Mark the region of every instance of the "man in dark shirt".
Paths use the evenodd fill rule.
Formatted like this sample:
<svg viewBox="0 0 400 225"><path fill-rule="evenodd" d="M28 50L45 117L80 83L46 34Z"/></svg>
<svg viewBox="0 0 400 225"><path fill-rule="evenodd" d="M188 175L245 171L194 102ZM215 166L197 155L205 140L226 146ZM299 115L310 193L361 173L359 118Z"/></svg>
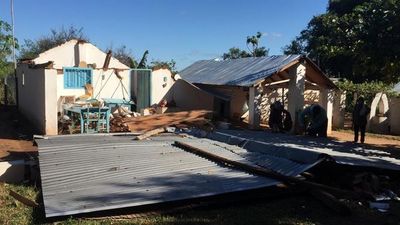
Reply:
<svg viewBox="0 0 400 225"><path fill-rule="evenodd" d="M361 137L360 142L364 144L365 138L365 134L367 122L368 121L367 117L370 111L370 108L364 104L364 99L365 98L362 97L358 98L356 104L354 108L352 120L353 120L354 136L354 142L357 143L358 141L359 132L361 133Z"/></svg>

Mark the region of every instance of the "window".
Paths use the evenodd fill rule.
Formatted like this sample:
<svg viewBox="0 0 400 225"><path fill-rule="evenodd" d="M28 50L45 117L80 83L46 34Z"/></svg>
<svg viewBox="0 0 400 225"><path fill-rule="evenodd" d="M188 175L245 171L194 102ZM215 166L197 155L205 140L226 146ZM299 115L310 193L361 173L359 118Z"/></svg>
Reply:
<svg viewBox="0 0 400 225"><path fill-rule="evenodd" d="M91 84L92 82L92 69L84 68L64 68L64 88L71 89L77 89L84 88L85 84Z"/></svg>

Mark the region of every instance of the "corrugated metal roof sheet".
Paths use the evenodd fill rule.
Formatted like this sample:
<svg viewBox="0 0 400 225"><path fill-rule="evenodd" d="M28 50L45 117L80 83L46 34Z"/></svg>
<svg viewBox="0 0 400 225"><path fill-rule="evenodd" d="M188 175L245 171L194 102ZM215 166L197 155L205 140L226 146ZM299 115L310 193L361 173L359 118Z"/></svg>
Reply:
<svg viewBox="0 0 400 225"><path fill-rule="evenodd" d="M240 130L219 130L208 135L209 138L230 144L239 146L251 153L259 153L288 159L292 161L312 164L314 162L323 155L328 155L332 157L336 163L350 165L395 170L400 170L400 159L395 158L388 152L369 148L369 147L357 145L350 143L334 141L327 139L319 139L303 136L302 137L284 134L275 134L258 131ZM247 157L248 160L255 161Z"/></svg>
<svg viewBox="0 0 400 225"><path fill-rule="evenodd" d="M305 163L282 159L276 156L260 158L255 152L248 156L241 148L216 141L191 137L185 139L175 136L166 136L156 137L150 141L133 141L131 136L93 135L54 136L46 140L36 140L39 147L39 159L42 182L42 190L46 217L51 217L143 205L208 196L269 186L277 184L276 180L251 175L247 173L219 165L175 147L171 145L176 139L227 158L253 165L262 165L287 175L297 175L311 166L315 161ZM250 161L257 158L254 162Z"/></svg>
<svg viewBox="0 0 400 225"><path fill-rule="evenodd" d="M259 80L264 79L283 68L285 66L294 61L299 59L302 55L282 55L278 56L261 57L253 58L244 58L220 61L212 60L204 60L198 61L181 71L179 74L182 78L192 83L208 84L213 85L251 86Z"/></svg>

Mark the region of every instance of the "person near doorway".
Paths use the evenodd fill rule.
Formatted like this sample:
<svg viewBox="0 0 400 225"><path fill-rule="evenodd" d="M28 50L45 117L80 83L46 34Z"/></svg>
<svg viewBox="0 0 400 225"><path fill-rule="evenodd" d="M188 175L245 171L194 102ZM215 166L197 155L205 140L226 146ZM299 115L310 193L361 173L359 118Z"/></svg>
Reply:
<svg viewBox="0 0 400 225"><path fill-rule="evenodd" d="M283 120L283 131L288 132L292 129L293 123L290 113L290 112L284 109L283 112L284 119Z"/></svg>
<svg viewBox="0 0 400 225"><path fill-rule="evenodd" d="M359 138L358 139L359 135L360 132L361 136L360 142L363 143L365 142L365 134L367 122L367 117L370 112L370 108L369 107L365 105L363 97L359 97L357 100L352 116L353 127L354 131L354 142L357 143Z"/></svg>
<svg viewBox="0 0 400 225"><path fill-rule="evenodd" d="M316 136L321 137L327 137L327 128L328 120L326 111L324 108L317 104L312 104L304 109L300 114L299 123L300 121L300 126L305 130L308 135L316 137Z"/></svg>
<svg viewBox="0 0 400 225"><path fill-rule="evenodd" d="M275 101L270 107L270 112L269 119L268 123L270 128L274 133L283 131L283 117L282 113L284 109L284 108L281 102L279 101Z"/></svg>

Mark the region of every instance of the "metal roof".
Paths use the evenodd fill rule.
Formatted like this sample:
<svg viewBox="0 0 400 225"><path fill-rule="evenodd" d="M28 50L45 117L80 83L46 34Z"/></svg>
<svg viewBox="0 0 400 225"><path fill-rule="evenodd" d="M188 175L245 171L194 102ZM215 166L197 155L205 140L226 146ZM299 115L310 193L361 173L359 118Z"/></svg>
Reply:
<svg viewBox="0 0 400 225"><path fill-rule="evenodd" d="M38 143L40 169L42 184L42 190L46 217L69 215L111 209L130 207L165 202L209 196L238 191L248 190L275 185L278 181L250 174L217 164L178 148L171 145L176 139L227 158L256 166L261 165L287 175L297 175L316 163L315 159L304 162L295 162L275 155L265 156L255 153L249 154L239 147L216 141L192 137L184 138L176 136L164 136L156 137L149 141L133 141L132 136L96 135L71 135L67 136L58 136L34 140Z"/></svg>
<svg viewBox="0 0 400 225"><path fill-rule="evenodd" d="M298 60L303 56L300 55L276 55L274 56L253 58L253 57L219 61L213 60L204 60L198 61L181 71L179 74L182 78L192 83L208 84L213 85L249 86L250 86L261 80L266 78L273 74L292 62Z"/></svg>
<svg viewBox="0 0 400 225"><path fill-rule="evenodd" d="M383 169L395 170L400 171L400 159L396 158L389 152L374 149L367 147L345 142L334 141L327 139L319 139L303 136L299 137L294 135L267 133L263 131L235 130L217 130L219 131L208 134L208 138L234 145L237 145L251 153L259 153L288 159L297 162L307 163L311 164L324 155L330 156L336 163L341 164L368 167L373 167ZM253 160L248 158L248 160L255 161Z"/></svg>

